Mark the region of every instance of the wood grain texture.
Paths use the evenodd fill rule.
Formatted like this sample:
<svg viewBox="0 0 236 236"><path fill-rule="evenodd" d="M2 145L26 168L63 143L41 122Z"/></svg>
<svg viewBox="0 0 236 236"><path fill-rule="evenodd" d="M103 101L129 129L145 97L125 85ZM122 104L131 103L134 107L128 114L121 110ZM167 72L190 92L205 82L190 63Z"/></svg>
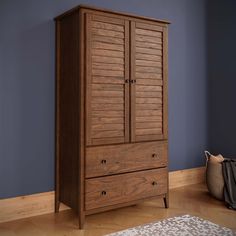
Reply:
<svg viewBox="0 0 236 236"><path fill-rule="evenodd" d="M226 208L224 203L213 198L208 194L206 186L203 184L198 184L170 190L170 199L171 207L168 209L164 209L162 199L151 199L141 203L136 203L136 206L124 207L117 210L104 213L87 216L84 230L76 230L76 217L71 210L64 211L59 214L49 214L0 224L0 234L5 236L16 235L27 235L42 236L42 234L49 236L62 235L66 233L67 236L85 236L100 236L115 232L140 225L165 219L179 215L183 215L187 214L196 216L210 221L216 224L236 230L236 212Z"/></svg>
<svg viewBox="0 0 236 236"><path fill-rule="evenodd" d="M159 195L167 192L167 172L166 168L161 168L159 169L142 171L135 173L130 173L119 175L104 177L90 179L86 180L86 184L85 205L86 210L90 210L96 208L107 206L130 201L135 200L142 199L146 197L150 197Z"/></svg>
<svg viewBox="0 0 236 236"><path fill-rule="evenodd" d="M197 167L199 168L194 168L181 170L173 171L169 173L169 185L170 189L181 187L194 184L201 183L205 182L205 174L206 168L204 167Z"/></svg>
<svg viewBox="0 0 236 236"><path fill-rule="evenodd" d="M108 24L112 23L112 27L115 27L117 25L124 25L124 21L123 18L118 18L113 16L115 15L105 16L104 14L98 15L100 14L94 14L98 12L95 12L97 11L93 12L93 16L92 17L93 21L100 22L102 22ZM125 31L120 28L120 30L118 30L123 32Z"/></svg>
<svg viewBox="0 0 236 236"><path fill-rule="evenodd" d="M152 92L146 91L137 91L136 93L136 97L139 98L154 98L152 97L157 98L161 98L160 100L160 104L162 104L163 103L162 98L162 93L161 91L155 92L157 91L150 91ZM151 107L150 104L146 104L150 107ZM137 104L136 105L137 107Z"/></svg>
<svg viewBox="0 0 236 236"><path fill-rule="evenodd" d="M0 199L0 223L6 222L13 221L17 219L22 219L34 216L46 214L54 212L54 203L55 195L54 190L50 192L40 193L36 194L23 196L19 197L4 199ZM170 189L174 189L174 191L182 191L178 189L184 186L184 195L178 199L178 204L185 202L183 201L185 195L190 194L192 199L187 202L194 205L194 209L198 209L195 204L193 204L194 198L201 199L197 195L193 198L192 194L187 189L195 184L204 183L205 181L205 167L200 167L198 168L188 169L177 171L173 171L169 173ZM62 204L61 204L60 210L61 212L69 208ZM176 194L171 201L172 209L174 208ZM225 209L229 213L230 211L226 208L222 202L222 210ZM208 196L211 203L214 199ZM156 213L162 210L161 209L155 210ZM219 205L219 201L215 200L217 202L217 206ZM114 211L115 215L117 216L117 211ZM127 208L128 211L131 208ZM71 228L71 222L69 227ZM205 201L200 204L202 205ZM216 215L220 214L218 212ZM97 226L97 221L95 223ZM56 217L56 215L52 215ZM1 224L0 227L1 230Z"/></svg>
<svg viewBox="0 0 236 236"><path fill-rule="evenodd" d="M90 104L92 85L92 58L91 45L92 41L91 37L92 37L91 27L91 23L92 15L90 14L85 14L85 41L86 39L85 48L85 69L86 77L85 82L86 90L85 97L86 95L85 103L86 101L85 110L85 115L86 123L85 121L86 129L86 145L90 145L92 144L91 129L91 102Z"/></svg>
<svg viewBox="0 0 236 236"><path fill-rule="evenodd" d="M90 147L86 149L86 177L88 178L101 176L113 174L123 173L133 171L163 167L167 165L167 142L146 142L144 143L139 143L119 145L113 145L98 147Z"/></svg>
<svg viewBox="0 0 236 236"><path fill-rule="evenodd" d="M162 27L158 25L152 24L151 22L148 24L140 22L137 22L136 24L137 28L146 30L148 29L154 31L160 32L163 31L163 27Z"/></svg>
<svg viewBox="0 0 236 236"><path fill-rule="evenodd" d="M135 39L136 35L135 31L136 23L135 21L131 21L130 24L130 40L131 44L130 53L130 79L131 81L135 81L136 77L135 75L136 67L135 60L136 62L136 43ZM131 142L136 142L135 138L136 120L135 122L136 116L136 105L135 107L136 101L136 87L134 83L133 82L130 86L130 101L131 107L130 111L131 117L130 121L131 125L131 131L130 129L131 137Z"/></svg>
<svg viewBox="0 0 236 236"><path fill-rule="evenodd" d="M163 134L165 139L169 138L168 137L168 32L166 27L163 31L163 46L164 44L163 51L163 104L164 102L163 109Z"/></svg>
<svg viewBox="0 0 236 236"><path fill-rule="evenodd" d="M155 73L147 72L149 73L144 72L140 72L136 71L135 76L136 78L145 79L162 79L162 75L159 71L159 73Z"/></svg>
<svg viewBox="0 0 236 236"><path fill-rule="evenodd" d="M101 22L102 19L98 17L94 16L93 15L93 20L92 24L91 24L93 28L104 29L108 30L112 30L117 31L124 32L124 28L122 26L109 23L107 23L107 21L112 20L111 18L109 19L103 20L106 21L106 22ZM100 23L99 21L100 19Z"/></svg>
<svg viewBox="0 0 236 236"><path fill-rule="evenodd" d="M162 48L162 44L157 43L153 43L145 42L136 41L136 46L140 48L155 49L161 50Z"/></svg>
<svg viewBox="0 0 236 236"><path fill-rule="evenodd" d="M147 36L151 36L161 38L162 36L161 32L156 32L152 30L148 29L150 28L146 29L148 28L143 29L144 27L142 29L138 28L139 26L137 25L137 28L135 30L136 34L141 35Z"/></svg>
<svg viewBox="0 0 236 236"><path fill-rule="evenodd" d="M77 181L78 181L78 191L77 195L78 207L79 227L82 228L84 227L85 217L85 213L84 202L85 200L84 196L85 178L85 171L83 167L85 163L85 142L86 144L85 135L85 106L84 108L85 100L85 83L84 79L85 71L85 47L84 43L80 43L78 49L79 47L79 66L77 67L80 80L79 81L79 116L79 151L79 156L78 165L79 173ZM79 36L79 42L84 42L85 36L84 30L85 28L85 21L84 12L81 10L77 16L77 20L79 21L79 27L77 27L78 32Z"/></svg>
<svg viewBox="0 0 236 236"><path fill-rule="evenodd" d="M105 70L110 69L108 70L113 70L118 71L116 70L124 71L124 69L123 65L119 64L103 63L93 62L92 65L92 69L96 69Z"/></svg>
<svg viewBox="0 0 236 236"><path fill-rule="evenodd" d="M55 208L58 212L59 203L63 202L72 207L78 215L78 221L81 229L86 215L134 203L152 197L164 197L166 208L168 204L168 177L164 178L167 183L164 192L158 193L154 196L143 196L137 190L136 197L132 198L132 193L122 197L125 201L111 200L112 204L101 204L85 210L85 201L86 181L94 181L98 178L109 178L114 174L120 174L122 180L127 173L131 173L134 179L142 172L154 170L158 172L162 168L167 166L167 145L154 144L150 141L167 140L167 33L167 25L162 22L152 21L138 17L136 17L82 7L57 19L57 40L57 68L56 72L57 78L57 154L57 167L56 176L57 180ZM96 161L100 160L104 163L104 156L109 162L108 174ZM153 149L161 158L153 163L150 159L150 153ZM87 148L98 149L93 155L96 159L87 156ZM118 160L115 155L122 154ZM109 147L113 147L108 156ZM91 171L86 170L91 167Z"/></svg>
<svg viewBox="0 0 236 236"><path fill-rule="evenodd" d="M163 117L164 106L166 106L163 95L167 87L164 87L163 78L163 59L166 64L166 54L164 58L163 52L167 52L165 43L166 38L163 38L163 34L164 28L150 24L150 25L138 22L136 22L134 32L134 40L135 45L132 52L135 54L136 58L134 62L135 86L135 118L133 122L136 122L133 140L140 141L157 140L163 138L163 128L166 121L166 117ZM159 122L155 121L149 122L144 117L158 117ZM142 116L142 120L136 121Z"/></svg>
<svg viewBox="0 0 236 236"><path fill-rule="evenodd" d="M92 46L92 48L96 49L100 49L111 50L124 52L124 47L123 45L115 44L100 42L93 41Z"/></svg>
<svg viewBox="0 0 236 236"><path fill-rule="evenodd" d="M68 16L71 14L74 14L82 10L89 12L96 13L93 18L97 17L96 18L98 17L103 21L102 19L106 19L105 21L111 22L110 21L114 23L121 24L118 22L121 22L123 18L127 20L138 19L140 23L141 22L147 24L153 23L162 27L167 27L167 25L171 23L170 22L166 20L161 20L154 18L137 15L129 13L120 12L108 9L100 8L88 5L81 4L61 14L54 18L54 20L58 20ZM112 17L112 19L109 18Z"/></svg>
<svg viewBox="0 0 236 236"><path fill-rule="evenodd" d="M55 47L55 62L56 60L55 67L55 97L56 103L55 114L56 112L55 119L55 213L59 212L60 202L59 192L60 186L60 180L59 182L60 175L59 171L60 165L60 158L59 160L60 155L59 150L60 152L60 120L59 122L60 116L60 110L59 112L60 106L60 56L60 22L56 21L58 22L55 22L56 29L55 36L56 40Z"/></svg>
<svg viewBox="0 0 236 236"><path fill-rule="evenodd" d="M136 41L139 42L141 42L154 43L158 44L162 43L162 39L160 38L152 37L144 35L137 35L136 37Z"/></svg>
<svg viewBox="0 0 236 236"><path fill-rule="evenodd" d="M126 20L125 23L125 79L124 77L125 83L124 87L125 89L125 112L124 120L125 126L125 130L124 128L125 136L125 141L127 144L130 140L130 86L128 82L130 78L130 34L129 36L130 30L130 25L129 21Z"/></svg>
<svg viewBox="0 0 236 236"><path fill-rule="evenodd" d="M138 60L143 60L155 62L159 62L162 61L162 56L160 55L152 55L140 53L138 53L137 52L136 57Z"/></svg>
<svg viewBox="0 0 236 236"><path fill-rule="evenodd" d="M137 66L141 66L154 67L162 67L162 65L161 61L159 62L152 61L140 60L136 60L136 62L135 62ZM138 42L135 43L138 44Z"/></svg>
<svg viewBox="0 0 236 236"><path fill-rule="evenodd" d="M104 17L91 14L90 20L86 31L90 32L89 41L87 39L87 52L88 50L87 67L90 74L91 72L91 78L86 90L87 94L86 104L87 108L87 120L86 118L87 127L86 131L87 135L87 145L97 145L106 144L129 141L129 87L125 84L125 80L129 78L129 23L125 21L110 17ZM120 118L119 123L111 124L114 120L113 118ZM110 38L119 40L109 41ZM102 122L106 122L104 118L108 121L108 124ZM94 119L99 118L99 122ZM109 119L113 119L110 123Z"/></svg>
<svg viewBox="0 0 236 236"><path fill-rule="evenodd" d="M112 37L119 38L123 39L124 37L124 33L115 31L113 30L109 30L101 29L93 28L92 31L93 34L96 35L101 36Z"/></svg>
<svg viewBox="0 0 236 236"><path fill-rule="evenodd" d="M142 79L139 78L136 82L137 85L147 85L145 86L150 85L155 85L162 86L163 84L163 80L159 79L152 79L148 78Z"/></svg>
<svg viewBox="0 0 236 236"><path fill-rule="evenodd" d="M0 200L0 223L12 221L29 217L52 213L54 212L55 198L55 194L54 190L49 192L39 193L35 194L22 196L13 198L1 199ZM60 210L61 211L68 209L70 208L61 203Z"/></svg>
<svg viewBox="0 0 236 236"><path fill-rule="evenodd" d="M57 180L60 186L56 188L58 196L60 202L64 203L77 211L78 207L78 177L79 173L78 166L78 161L79 151L78 153L79 136L78 132L79 126L78 122L80 113L78 109L75 112L74 107L79 107L79 101L78 96L79 92L78 73L78 50L76 42L77 42L79 36L76 28L78 27L77 22L77 15L72 15L64 19L60 24L60 31L57 36L58 40L57 61L58 65L57 82L57 97L58 101L57 110L57 158L58 162L57 169Z"/></svg>

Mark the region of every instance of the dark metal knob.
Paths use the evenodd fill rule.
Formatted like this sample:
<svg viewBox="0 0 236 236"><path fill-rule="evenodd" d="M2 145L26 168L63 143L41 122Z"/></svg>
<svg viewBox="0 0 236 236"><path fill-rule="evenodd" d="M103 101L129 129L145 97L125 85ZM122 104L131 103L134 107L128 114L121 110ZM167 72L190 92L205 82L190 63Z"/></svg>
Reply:
<svg viewBox="0 0 236 236"><path fill-rule="evenodd" d="M104 158L102 161L101 159L101 164L106 164L106 160Z"/></svg>
<svg viewBox="0 0 236 236"><path fill-rule="evenodd" d="M136 79L134 79L129 82L133 83L136 83Z"/></svg>
<svg viewBox="0 0 236 236"><path fill-rule="evenodd" d="M157 158L159 156L155 153L153 153L152 156L153 158Z"/></svg>
<svg viewBox="0 0 236 236"><path fill-rule="evenodd" d="M157 184L156 180L155 182L154 180L152 183L153 186L156 186Z"/></svg>
<svg viewBox="0 0 236 236"><path fill-rule="evenodd" d="M125 79L125 83L129 83L129 79Z"/></svg>
<svg viewBox="0 0 236 236"><path fill-rule="evenodd" d="M106 191L102 191L101 193L103 196L106 195Z"/></svg>

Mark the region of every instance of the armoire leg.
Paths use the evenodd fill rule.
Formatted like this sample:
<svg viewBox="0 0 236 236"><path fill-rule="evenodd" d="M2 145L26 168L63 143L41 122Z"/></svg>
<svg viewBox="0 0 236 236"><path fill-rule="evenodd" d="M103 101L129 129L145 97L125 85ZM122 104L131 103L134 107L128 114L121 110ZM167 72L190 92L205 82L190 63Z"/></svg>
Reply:
<svg viewBox="0 0 236 236"><path fill-rule="evenodd" d="M78 221L79 225L79 229L83 229L84 228L85 214L83 213L79 213L78 215L78 219L79 223Z"/></svg>
<svg viewBox="0 0 236 236"><path fill-rule="evenodd" d="M169 196L167 193L163 199L164 201L165 208L169 208Z"/></svg>
<svg viewBox="0 0 236 236"><path fill-rule="evenodd" d="M56 197L55 202L55 213L58 213L59 211L60 206L60 202L59 199L58 201Z"/></svg>

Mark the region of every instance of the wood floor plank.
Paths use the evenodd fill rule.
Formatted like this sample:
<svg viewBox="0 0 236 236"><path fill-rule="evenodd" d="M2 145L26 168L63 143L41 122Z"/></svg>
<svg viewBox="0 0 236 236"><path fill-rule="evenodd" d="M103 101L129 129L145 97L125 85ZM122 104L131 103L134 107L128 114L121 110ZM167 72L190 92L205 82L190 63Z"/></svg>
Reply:
<svg viewBox="0 0 236 236"><path fill-rule="evenodd" d="M183 215L187 214L199 217L220 225L226 227L236 230L236 211L229 210L224 203L211 197L207 190L207 186L203 183L205 170L202 167L201 175L194 174L194 171L186 175L183 173L191 171L185 170L170 172L170 208L165 210L163 203L163 199L157 199L146 201L144 203L129 207L122 208L117 210L93 215L86 217L84 230L78 230L77 221L78 219L72 210L63 210L58 214L54 214L53 211L54 194L51 194L44 203L47 207L47 211L41 211L44 215L25 218L20 220L3 223L0 224L0 235L8 236L19 235L32 235L37 236L48 235L46 236L62 235L73 236L75 235L80 236L100 236L148 223L165 219L179 215ZM184 183L193 184L187 186L176 188L172 187L177 183L181 184ZM35 211L33 208L31 212Z"/></svg>

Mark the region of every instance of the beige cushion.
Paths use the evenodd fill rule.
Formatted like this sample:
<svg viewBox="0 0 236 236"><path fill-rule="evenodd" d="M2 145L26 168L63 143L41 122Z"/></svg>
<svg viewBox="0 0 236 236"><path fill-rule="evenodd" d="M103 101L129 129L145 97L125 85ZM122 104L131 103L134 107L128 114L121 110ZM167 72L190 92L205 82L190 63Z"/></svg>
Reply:
<svg viewBox="0 0 236 236"><path fill-rule="evenodd" d="M211 195L220 200L223 200L223 195L224 181L222 171L222 163L224 159L222 155L216 155L218 156L210 155L208 158L207 162L206 175L206 181L208 189Z"/></svg>

